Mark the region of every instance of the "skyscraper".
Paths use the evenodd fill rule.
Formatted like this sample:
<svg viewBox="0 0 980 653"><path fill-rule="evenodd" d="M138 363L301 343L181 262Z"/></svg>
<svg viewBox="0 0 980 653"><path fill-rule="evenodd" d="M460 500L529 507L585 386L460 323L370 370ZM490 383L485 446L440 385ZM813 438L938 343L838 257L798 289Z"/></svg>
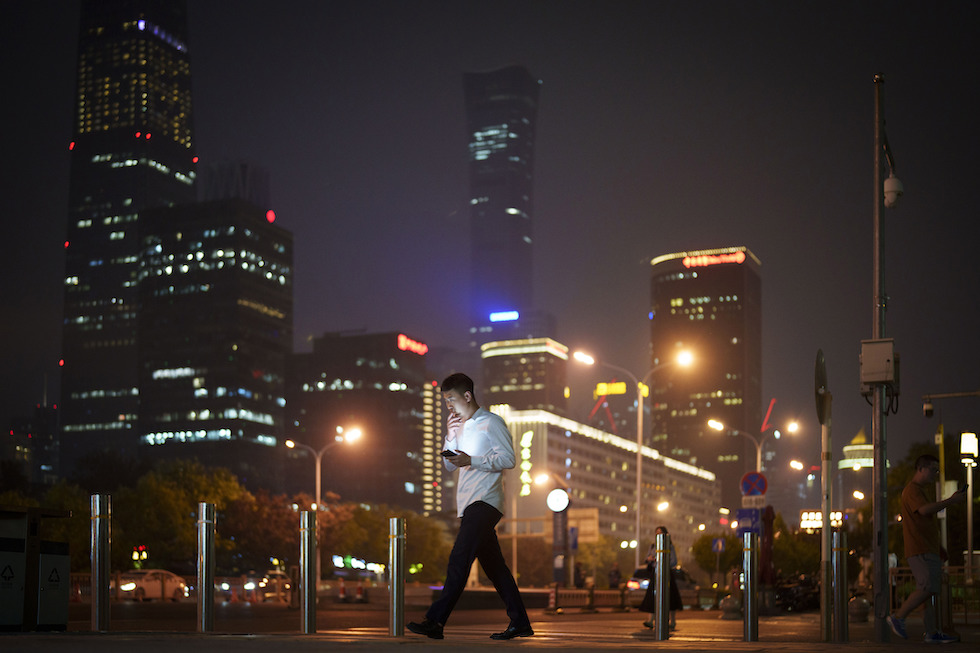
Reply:
<svg viewBox="0 0 980 653"><path fill-rule="evenodd" d="M226 466L252 487L281 488L282 442L285 430L285 368L292 346L293 235L275 224L275 214L239 198L144 210L138 225L143 248L140 256L138 337L140 402L138 426L140 442L152 457L196 457L208 466Z"/></svg>
<svg viewBox="0 0 980 653"><path fill-rule="evenodd" d="M476 328L490 326L490 315L528 316L533 307L532 296L533 167L537 109L540 84L523 66L510 66L495 71L463 74L468 133L471 241L471 325ZM534 336L553 336L553 333L535 333ZM501 339L495 335L487 339Z"/></svg>
<svg viewBox="0 0 980 653"><path fill-rule="evenodd" d="M187 40L186 3L180 0L83 0L78 52L76 106L73 133L67 238L63 337L62 412L62 453L70 462L88 450L109 448L131 452L137 443L138 391L137 335L139 244L136 227L143 209L193 201L195 194L190 68Z"/></svg>
<svg viewBox="0 0 980 653"><path fill-rule="evenodd" d="M329 333L314 339L312 352L291 355L287 395L288 437L317 451L332 443L338 428L359 428L363 434L355 443L335 447L322 460L322 492L336 492L346 501L389 505L428 513L441 510L444 495L442 449L445 418L440 390L426 370L427 344L403 333ZM315 471L311 460L301 451L293 450L297 459L291 465L293 481ZM312 491L309 479L295 490Z"/></svg>
<svg viewBox="0 0 980 653"><path fill-rule="evenodd" d="M667 369L654 375L651 383L653 426L651 444L666 455L713 471L719 479L722 503L730 508L740 508L739 482L743 474L755 468L755 446L735 430L757 436L762 422L761 407L761 284L759 259L744 246L668 254L653 258L651 290L651 344L655 365L669 360L679 347L692 350L697 363L682 373ZM708 427L709 418L724 423L729 430L722 434Z"/></svg>

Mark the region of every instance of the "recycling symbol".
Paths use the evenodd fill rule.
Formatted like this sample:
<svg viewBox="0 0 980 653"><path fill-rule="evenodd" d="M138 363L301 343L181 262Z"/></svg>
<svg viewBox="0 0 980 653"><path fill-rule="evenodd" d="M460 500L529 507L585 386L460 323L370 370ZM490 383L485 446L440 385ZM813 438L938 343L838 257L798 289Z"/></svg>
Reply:
<svg viewBox="0 0 980 653"><path fill-rule="evenodd" d="M6 565L0 573L0 579L10 582L14 578L14 574L12 569L10 565Z"/></svg>

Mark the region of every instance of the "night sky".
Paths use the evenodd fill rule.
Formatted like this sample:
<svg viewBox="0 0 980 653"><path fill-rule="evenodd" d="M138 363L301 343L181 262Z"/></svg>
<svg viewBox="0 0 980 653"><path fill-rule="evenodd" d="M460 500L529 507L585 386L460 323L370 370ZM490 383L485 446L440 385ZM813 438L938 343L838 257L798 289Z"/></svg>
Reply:
<svg viewBox="0 0 980 653"><path fill-rule="evenodd" d="M776 397L772 421L802 420L803 429L793 442L781 441L773 489L790 457L819 460L819 432L814 401L814 361L818 348L827 356L836 449L871 423L871 410L857 390L860 341L872 337L873 75L884 73L888 136L906 193L897 209L885 211L886 286L890 299L885 331L902 357L899 414L888 419L889 458L897 461L914 441L930 440L940 420L922 418L921 394L980 390L978 222L979 153L977 4L965 2L556 2L191 1L190 34L197 151L203 162L242 158L268 169L278 223L295 235L295 349L307 350L309 336L342 329L401 330L433 346L463 346L468 302L468 199L462 73L523 63L542 82L535 168L535 302L559 318L558 340L645 375L651 257L671 251L747 245L763 262L763 404ZM44 374L57 375L78 13L75 2L5 1L0 41L5 79L2 110L4 217L2 297L4 388L0 418L25 413L41 398ZM948 431L980 429L980 397L937 402ZM580 419L592 404L589 396L571 407ZM595 373L574 368L571 380L582 383Z"/></svg>

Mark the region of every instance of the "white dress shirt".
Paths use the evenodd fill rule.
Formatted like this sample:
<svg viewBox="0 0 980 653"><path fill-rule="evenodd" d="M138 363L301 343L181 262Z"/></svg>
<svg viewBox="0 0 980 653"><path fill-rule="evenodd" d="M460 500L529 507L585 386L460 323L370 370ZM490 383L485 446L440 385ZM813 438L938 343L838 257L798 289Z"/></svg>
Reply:
<svg viewBox="0 0 980 653"><path fill-rule="evenodd" d="M504 495L502 479L502 471L515 467L516 459L511 435L501 417L481 407L463 423L461 432L455 437L447 436L445 448L466 453L471 457L471 465L459 468L456 493L458 517L462 516L467 507L477 501L483 501L503 513ZM446 470L453 471L458 467L444 458Z"/></svg>

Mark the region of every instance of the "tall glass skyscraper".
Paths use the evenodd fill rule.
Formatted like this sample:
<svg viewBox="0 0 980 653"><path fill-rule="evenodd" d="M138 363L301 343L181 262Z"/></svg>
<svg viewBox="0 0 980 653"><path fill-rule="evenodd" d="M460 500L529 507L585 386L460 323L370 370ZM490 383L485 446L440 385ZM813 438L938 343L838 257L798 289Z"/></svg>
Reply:
<svg viewBox="0 0 980 653"><path fill-rule="evenodd" d="M139 251L137 229L140 213L144 209L194 201L195 195L190 65L187 41L186 3L181 0L83 0L77 64L77 86L72 147L64 305L62 395L63 455L70 463L91 449L133 450L137 442L138 388L137 336Z"/></svg>
<svg viewBox="0 0 980 653"><path fill-rule="evenodd" d="M651 390L653 425L650 444L668 456L715 472L720 485L722 504L734 510L741 506L740 481L745 472L755 471L755 446L734 430L757 436L762 423L761 404L761 283L759 259L744 246L668 254L652 259L651 304L651 344L655 366L670 361L679 348L691 349L697 362L689 369L664 368L652 377ZM710 418L723 423L729 431L720 433L707 426Z"/></svg>
<svg viewBox="0 0 980 653"><path fill-rule="evenodd" d="M536 121L540 83L523 66L512 66L489 72L463 74L468 133L471 240L471 325L478 328L491 325L491 316L529 316L532 309L532 257L533 167Z"/></svg>

